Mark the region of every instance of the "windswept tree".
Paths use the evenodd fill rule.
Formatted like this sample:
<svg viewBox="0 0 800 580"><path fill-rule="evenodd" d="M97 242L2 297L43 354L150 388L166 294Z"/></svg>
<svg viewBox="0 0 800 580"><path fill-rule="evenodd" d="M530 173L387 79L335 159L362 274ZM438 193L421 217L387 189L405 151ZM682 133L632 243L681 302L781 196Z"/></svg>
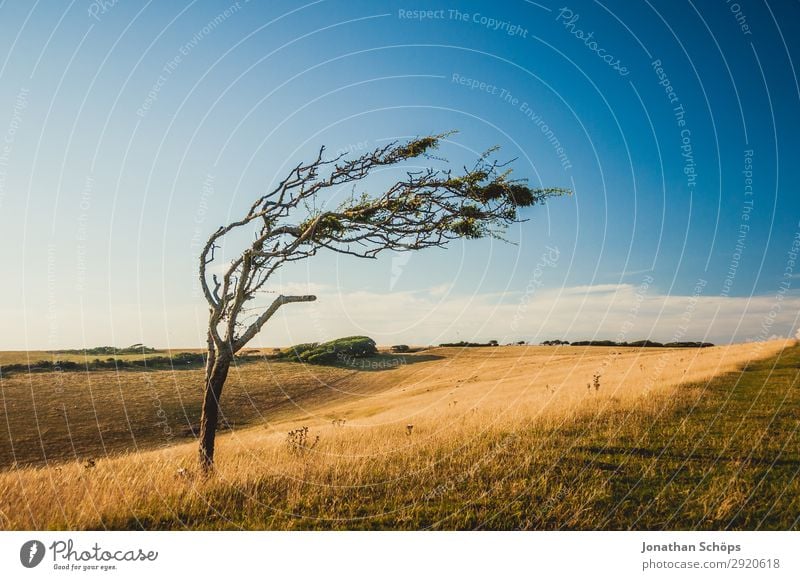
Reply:
<svg viewBox="0 0 800 580"><path fill-rule="evenodd" d="M201 251L199 277L209 308L206 370L200 432L199 460L203 471L213 468L215 436L220 412L220 401L229 369L236 355L285 304L316 301L313 295L279 295L254 314L249 304L263 294L272 275L284 265L312 257L322 249L363 258L374 258L383 250L410 251L443 246L454 238L501 237L510 224L520 221L517 209L543 202L547 197L567 192L558 188L530 188L524 180L511 179L509 165L489 160L495 149L479 157L473 167L457 172L433 167L405 172L405 176L378 194L354 194L336 207L327 208L322 197L344 186L355 187L378 169L421 157L427 160L445 135L432 135L401 142L393 142L350 160L342 156L326 159L324 146L310 163L297 165L272 191L257 198L243 217L213 232ZM220 273L214 273L215 252L244 237L243 249Z"/></svg>

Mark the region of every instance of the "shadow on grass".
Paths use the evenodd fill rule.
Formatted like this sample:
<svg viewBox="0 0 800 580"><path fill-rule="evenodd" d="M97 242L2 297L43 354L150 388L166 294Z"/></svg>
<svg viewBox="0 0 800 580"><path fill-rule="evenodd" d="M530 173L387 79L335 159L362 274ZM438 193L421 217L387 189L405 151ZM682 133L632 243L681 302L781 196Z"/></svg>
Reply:
<svg viewBox="0 0 800 580"><path fill-rule="evenodd" d="M800 460L784 459L769 457L768 458L748 456L744 459L740 456L732 456L697 453L671 453L663 449L650 449L635 447L580 446L573 449L578 452L585 452L594 456L589 462L598 465L596 458L601 456L610 457L620 456L624 458L631 457L646 459L671 460L684 463L690 461L711 465L719 463L727 463L755 465L772 467L783 466L800 467ZM619 464L613 464L616 468Z"/></svg>

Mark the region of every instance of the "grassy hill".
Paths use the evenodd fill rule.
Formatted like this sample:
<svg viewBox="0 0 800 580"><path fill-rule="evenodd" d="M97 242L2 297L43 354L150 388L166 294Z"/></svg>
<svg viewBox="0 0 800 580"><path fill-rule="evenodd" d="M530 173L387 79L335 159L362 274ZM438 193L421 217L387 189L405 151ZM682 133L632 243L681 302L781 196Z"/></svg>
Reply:
<svg viewBox="0 0 800 580"><path fill-rule="evenodd" d="M149 449L193 440L199 421L202 399L203 369L195 365L190 369L166 370L162 367L146 371L136 368L115 371L14 373L1 381L0 415L7 417L0 443L0 469L11 466L38 465L69 460L83 461L120 453ZM290 414L297 410L297 406L313 404L320 398L326 401L336 400L336 394L349 392L344 382L357 372L346 366L315 366L276 361L266 362L240 364L232 369L226 387L221 431ZM406 364L414 355L407 355L397 360ZM42 354L36 353L32 360L40 360Z"/></svg>
<svg viewBox="0 0 800 580"><path fill-rule="evenodd" d="M0 528L226 529L797 529L800 510L800 455L798 451L800 347L769 343L687 350L580 347L504 347L477 349L434 349L401 363L368 370L270 362L242 366L226 389L224 408L252 426L219 437L217 475L206 479L194 473L194 442L106 458L99 453L92 462L64 461L56 466L7 469L0 474ZM103 405L86 405L89 390L76 383L67 389L79 409L97 409L70 417L71 429L86 436L75 442L78 450L91 444L96 426L124 400L135 409L151 403L144 378L122 384L112 374L94 387L110 397ZM163 404L169 399L173 413L199 398L184 382L192 371L164 373L154 388ZM5 412L17 416L13 408L31 392L37 403L48 389L44 383L26 387L22 378L3 380ZM188 410L184 421L197 420Z"/></svg>

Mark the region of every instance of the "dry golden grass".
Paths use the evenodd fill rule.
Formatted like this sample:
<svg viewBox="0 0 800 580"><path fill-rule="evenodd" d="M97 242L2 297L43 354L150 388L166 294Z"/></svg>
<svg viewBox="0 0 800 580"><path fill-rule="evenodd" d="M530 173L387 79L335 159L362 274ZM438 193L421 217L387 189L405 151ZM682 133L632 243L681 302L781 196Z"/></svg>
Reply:
<svg viewBox="0 0 800 580"><path fill-rule="evenodd" d="M92 467L71 461L58 466L21 468L0 472L0 528L83 528L420 529L662 528L791 527L800 499L786 484L796 485L797 460L780 451L796 440L797 411L775 403L796 392L798 349L788 348L780 374L763 362L763 369L750 361L774 357L788 344L784 342L701 349L646 349L542 347L435 349L426 354L443 357L376 372L283 364L324 382L340 381L256 427L235 430L218 438L216 475L206 479L195 474L195 443L100 459ZM250 397L265 374L281 378L273 384L285 389L292 377L278 365L244 365L222 404L229 407L244 383ZM319 443L307 451L287 444L287 431L305 425ZM748 408L771 416L773 420L745 423ZM741 405L733 414L720 413L734 402ZM759 508L741 511L755 497ZM732 372L748 364L753 370Z"/></svg>
<svg viewBox="0 0 800 580"><path fill-rule="evenodd" d="M53 463L68 459L82 460L173 444L190 439L199 421L203 378L203 369L145 371L135 370L76 372L16 373L0 381L0 415L6 418L0 443L0 466ZM231 371L225 394L225 420L222 430L295 411L297 404L324 396L328 401L329 387L352 375L353 371L328 367L306 367L289 363L245 363Z"/></svg>
<svg viewBox="0 0 800 580"><path fill-rule="evenodd" d="M579 409L587 402L626 402L652 393L667 394L670 388L682 383L706 381L714 376L735 370L746 362L774 355L792 341L777 340L766 343L741 344L700 349L652 348L633 349L609 347L556 347L522 346L490 348L430 348L426 353L443 359L405 366L366 378L375 394L348 402L337 400L334 407L319 409L305 417L299 415L295 418L313 422L337 416L348 419L351 425L367 426L385 424L405 425L415 419L441 421L445 423L474 409L490 414L510 411L524 417L534 417L547 414L561 416ZM598 377L599 389L595 387L594 376Z"/></svg>

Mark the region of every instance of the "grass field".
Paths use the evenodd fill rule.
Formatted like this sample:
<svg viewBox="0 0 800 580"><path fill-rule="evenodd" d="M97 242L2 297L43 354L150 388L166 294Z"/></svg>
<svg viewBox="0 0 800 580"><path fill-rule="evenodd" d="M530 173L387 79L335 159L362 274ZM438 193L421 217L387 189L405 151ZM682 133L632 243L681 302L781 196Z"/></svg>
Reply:
<svg viewBox="0 0 800 580"><path fill-rule="evenodd" d="M139 370L77 372L16 373L1 382L0 413L5 419L4 437L0 437L0 468L16 465L43 464L70 459L84 461L114 454L170 445L191 440L199 422L202 395L203 369L170 371L162 370L143 372ZM269 417L274 418L324 394L329 399L329 387L354 374L352 370L277 362L269 365L248 363L234 369L226 386L225 399L225 420L221 426L222 431ZM41 352L34 359L39 361Z"/></svg>
<svg viewBox="0 0 800 580"><path fill-rule="evenodd" d="M42 374L2 380L4 413L18 454L20 442L36 447L38 433L16 417L69 398L69 434L47 456L57 464L10 468L0 471L0 528L95 529L798 529L800 510L800 382L800 347L775 342L704 349L642 349L555 347L507 347L480 349L435 349L403 359L380 357L368 368L307 367L296 363L250 363L233 373L222 406L239 427L219 438L216 475L206 479L195 474L195 444L172 437L166 447L106 457L96 445L101 423L116 433L117 451L130 448L130 428L119 420L119 404L138 411L127 416L145 447L158 447L164 438L153 415L155 399L167 413L172 430L195 421L199 395L197 371L157 371L120 377L113 373L63 373L61 391ZM288 431L307 425L308 439L287 441ZM93 407L87 391L108 397ZM95 465L84 464L88 447L94 449ZM52 428L67 420L54 411Z"/></svg>
<svg viewBox="0 0 800 580"><path fill-rule="evenodd" d="M72 352L66 353L57 353L45 351L0 351L0 365L25 364L30 364L44 360L51 361L56 360L80 363L86 363L98 358L103 359L110 358L110 355L86 355ZM112 357L122 360L139 360L143 358L150 358L166 354L169 351L159 351L155 353L137 354L117 354Z"/></svg>

